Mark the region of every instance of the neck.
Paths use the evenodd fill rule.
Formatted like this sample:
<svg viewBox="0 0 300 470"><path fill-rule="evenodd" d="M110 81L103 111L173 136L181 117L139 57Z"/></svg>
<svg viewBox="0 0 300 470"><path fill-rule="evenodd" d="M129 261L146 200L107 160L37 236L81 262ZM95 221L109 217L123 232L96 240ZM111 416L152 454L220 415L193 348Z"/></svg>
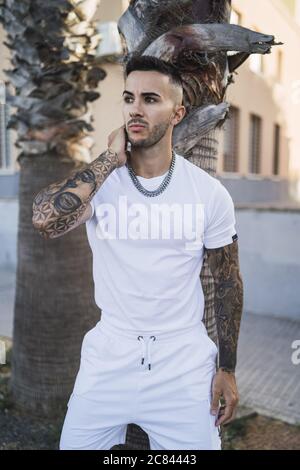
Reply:
<svg viewBox="0 0 300 470"><path fill-rule="evenodd" d="M142 149L138 148L136 149L132 147L130 154L130 160L129 162L135 174L142 177L146 178L150 178L163 175L169 170L171 164L172 158L172 150L171 145L169 148L161 150L160 149L148 148Z"/></svg>

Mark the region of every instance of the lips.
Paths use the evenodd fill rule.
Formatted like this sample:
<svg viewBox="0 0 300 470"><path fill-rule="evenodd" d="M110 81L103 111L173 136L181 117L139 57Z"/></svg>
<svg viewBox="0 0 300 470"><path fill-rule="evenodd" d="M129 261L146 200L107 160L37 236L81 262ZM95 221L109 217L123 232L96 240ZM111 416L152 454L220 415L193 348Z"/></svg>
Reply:
<svg viewBox="0 0 300 470"><path fill-rule="evenodd" d="M141 124L132 124L128 127L131 128L137 128L137 129L141 128L145 128L145 126Z"/></svg>
<svg viewBox="0 0 300 470"><path fill-rule="evenodd" d="M131 125L130 127L129 125L129 130L133 133L140 133L144 130L145 126L141 125Z"/></svg>

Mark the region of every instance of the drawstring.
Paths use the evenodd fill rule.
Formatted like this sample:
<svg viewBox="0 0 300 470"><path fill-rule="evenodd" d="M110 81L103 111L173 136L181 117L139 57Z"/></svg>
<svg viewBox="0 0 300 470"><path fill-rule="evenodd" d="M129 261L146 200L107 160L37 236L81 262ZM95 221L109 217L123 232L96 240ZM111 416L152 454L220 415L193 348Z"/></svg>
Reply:
<svg viewBox="0 0 300 470"><path fill-rule="evenodd" d="M143 342L142 345L143 349L142 356L141 364L145 363L144 362L145 356L145 344L143 336L138 336L137 340L138 338L139 342L142 338Z"/></svg>
<svg viewBox="0 0 300 470"><path fill-rule="evenodd" d="M149 371L151 368L151 359L150 348L151 340L155 341L156 339L156 337L155 336L151 336L149 341L147 344L147 348L148 366ZM142 351L142 355L141 364L144 364L145 356L145 341L143 336L141 335L136 338L140 341L141 339L142 341L142 346L143 350Z"/></svg>
<svg viewBox="0 0 300 470"><path fill-rule="evenodd" d="M147 351L148 359L148 368L150 371L151 367L151 362L150 347L151 342L149 341L147 345L148 349ZM150 339L151 340L155 341L156 339L156 337L155 336L151 336Z"/></svg>

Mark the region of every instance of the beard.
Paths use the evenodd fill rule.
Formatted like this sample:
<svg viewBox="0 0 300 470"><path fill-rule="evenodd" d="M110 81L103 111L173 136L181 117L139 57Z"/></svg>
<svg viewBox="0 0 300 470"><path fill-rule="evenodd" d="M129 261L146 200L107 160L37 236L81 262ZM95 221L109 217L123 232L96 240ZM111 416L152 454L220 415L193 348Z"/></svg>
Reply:
<svg viewBox="0 0 300 470"><path fill-rule="evenodd" d="M153 129L148 137L143 139L139 139L138 141L134 141L130 136L129 140L132 148L148 148L153 146L157 144L165 135L170 125L170 121L166 121L158 124L153 127Z"/></svg>

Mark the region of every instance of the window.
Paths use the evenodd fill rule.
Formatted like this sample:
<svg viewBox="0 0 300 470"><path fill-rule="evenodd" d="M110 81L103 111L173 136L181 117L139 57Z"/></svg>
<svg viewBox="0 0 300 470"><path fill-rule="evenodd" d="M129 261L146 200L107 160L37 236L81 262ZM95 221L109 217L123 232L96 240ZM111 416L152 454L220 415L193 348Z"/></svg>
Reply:
<svg viewBox="0 0 300 470"><path fill-rule="evenodd" d="M223 172L238 172L238 161L239 157L238 153L239 145L239 118L240 120L239 112L239 108L232 106L229 109L229 116L225 122L224 127L224 141L223 164Z"/></svg>
<svg viewBox="0 0 300 470"><path fill-rule="evenodd" d="M7 169L11 168L11 162L10 139L10 132L7 128L9 117L9 107L6 103L6 93L5 86L4 82L0 82L0 170Z"/></svg>
<svg viewBox="0 0 300 470"><path fill-rule="evenodd" d="M250 135L249 168L249 172L257 175L260 171L261 146L261 139L262 121L260 117L254 114L250 114Z"/></svg>
<svg viewBox="0 0 300 470"><path fill-rule="evenodd" d="M273 174L275 175L279 175L280 154L280 126L277 124L275 124L274 127L274 145L273 164Z"/></svg>

